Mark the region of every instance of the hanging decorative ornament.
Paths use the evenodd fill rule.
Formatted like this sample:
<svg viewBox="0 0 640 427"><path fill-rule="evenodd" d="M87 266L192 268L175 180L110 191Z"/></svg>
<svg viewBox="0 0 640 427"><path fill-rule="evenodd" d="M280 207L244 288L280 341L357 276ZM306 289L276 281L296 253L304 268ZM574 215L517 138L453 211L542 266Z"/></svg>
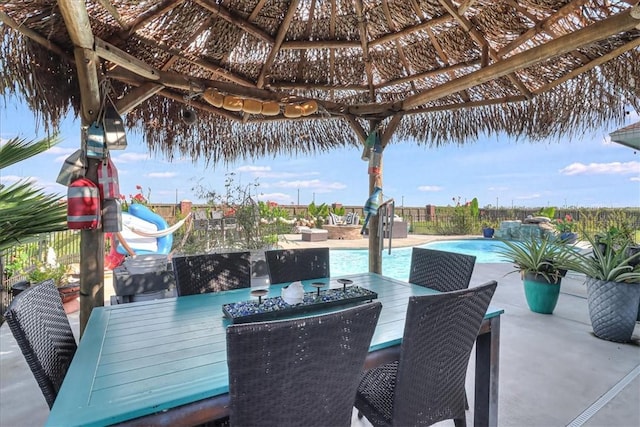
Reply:
<svg viewBox="0 0 640 427"><path fill-rule="evenodd" d="M234 96L228 95L224 97L223 105L223 109L224 108L230 111L241 111L243 106L243 101L241 98Z"/></svg>
<svg viewBox="0 0 640 427"><path fill-rule="evenodd" d="M243 111L247 113L254 114L261 114L262 110L262 102L251 99L245 99L243 103L242 110Z"/></svg>
<svg viewBox="0 0 640 427"><path fill-rule="evenodd" d="M276 102L269 101L271 102L266 102L262 103L262 107L261 114L265 116L276 116L280 114L280 105Z"/></svg>
<svg viewBox="0 0 640 427"><path fill-rule="evenodd" d="M197 121L197 116L195 110L189 107L187 107L181 110L181 118L184 123L188 125L192 125L196 123Z"/></svg>
<svg viewBox="0 0 640 427"><path fill-rule="evenodd" d="M224 96L215 89L211 88L207 88L203 94L203 99L207 102L215 107L220 108L223 106L224 100Z"/></svg>
<svg viewBox="0 0 640 427"><path fill-rule="evenodd" d="M189 94L184 97L186 101L186 107L183 108L180 113L180 117L184 123L191 126L197 122L197 115L195 111L191 106L191 101L194 97L199 95L194 93L190 82Z"/></svg>
<svg viewBox="0 0 640 427"><path fill-rule="evenodd" d="M303 116L308 116L317 112L318 110L318 105L316 101L312 100L306 102L301 105L302 115Z"/></svg>
<svg viewBox="0 0 640 427"><path fill-rule="evenodd" d="M299 105L286 105L285 107L284 116L288 118L297 118L302 116L302 107Z"/></svg>

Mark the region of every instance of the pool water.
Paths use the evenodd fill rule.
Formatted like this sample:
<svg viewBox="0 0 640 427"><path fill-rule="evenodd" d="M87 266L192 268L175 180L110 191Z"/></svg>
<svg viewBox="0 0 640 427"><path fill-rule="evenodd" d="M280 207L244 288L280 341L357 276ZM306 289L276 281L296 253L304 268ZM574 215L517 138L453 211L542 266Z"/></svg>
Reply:
<svg viewBox="0 0 640 427"><path fill-rule="evenodd" d="M499 241L488 239L469 239L467 240L451 240L428 243L418 247L454 252L476 256L476 263L502 263L507 262L496 252L496 248L505 248L504 244ZM330 270L332 276L359 273L368 271L368 249L332 249L330 257ZM387 248L382 252L382 274L399 280L408 281L412 247L393 248L390 255Z"/></svg>

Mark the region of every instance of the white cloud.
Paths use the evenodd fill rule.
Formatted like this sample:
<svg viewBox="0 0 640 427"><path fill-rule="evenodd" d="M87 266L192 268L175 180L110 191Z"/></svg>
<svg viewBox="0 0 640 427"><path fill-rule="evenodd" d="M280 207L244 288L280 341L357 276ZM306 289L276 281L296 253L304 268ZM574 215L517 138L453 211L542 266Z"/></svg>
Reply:
<svg viewBox="0 0 640 427"><path fill-rule="evenodd" d="M640 176L635 176L637 177L632 177L631 176L630 181L636 182L640 182Z"/></svg>
<svg viewBox="0 0 640 427"><path fill-rule="evenodd" d="M419 191L428 192L438 192L443 190L443 187L439 186L427 185L423 185L425 186L420 186L417 188Z"/></svg>
<svg viewBox="0 0 640 427"><path fill-rule="evenodd" d="M510 188L506 186L499 186L497 187L489 187L488 190L493 192L497 192L506 191Z"/></svg>
<svg viewBox="0 0 640 427"><path fill-rule="evenodd" d="M559 173L563 175L585 175L608 174L622 175L625 174L636 174L640 173L640 162L634 161L622 163L621 162L601 163L593 163L587 164L579 163L573 163L564 168L560 169Z"/></svg>
<svg viewBox="0 0 640 427"><path fill-rule="evenodd" d="M122 163L133 162L144 160L149 160L150 158L149 154L145 153L136 153L130 152L132 153L125 153L115 156L112 155L112 159L113 159L115 163L122 162Z"/></svg>
<svg viewBox="0 0 640 427"><path fill-rule="evenodd" d="M65 157L76 151L79 148L64 147L54 146L44 152L44 154L50 154L54 155L65 156ZM64 156L63 159L64 161Z"/></svg>
<svg viewBox="0 0 640 427"><path fill-rule="evenodd" d="M153 178L172 178L178 175L174 172L153 172L145 175L146 177Z"/></svg>

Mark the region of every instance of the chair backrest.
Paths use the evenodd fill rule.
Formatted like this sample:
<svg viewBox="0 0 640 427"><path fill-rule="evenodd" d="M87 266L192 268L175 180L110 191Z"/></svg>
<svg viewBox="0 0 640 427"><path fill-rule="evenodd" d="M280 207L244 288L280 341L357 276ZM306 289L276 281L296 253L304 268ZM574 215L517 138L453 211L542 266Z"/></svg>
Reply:
<svg viewBox="0 0 640 427"><path fill-rule="evenodd" d="M323 248L287 249L265 251L265 256L267 264L270 283L273 284L320 278L330 277L330 256L329 247Z"/></svg>
<svg viewBox="0 0 640 427"><path fill-rule="evenodd" d="M412 252L409 282L423 286L443 292L446 292L468 288L474 268L476 257L474 256L451 252L422 248L413 247Z"/></svg>
<svg viewBox="0 0 640 427"><path fill-rule="evenodd" d="M247 288L251 286L251 271L250 252L232 252L226 253L206 254L172 257L174 276L175 274L177 296L182 296L223 291L232 289Z"/></svg>
<svg viewBox="0 0 640 427"><path fill-rule="evenodd" d="M470 354L489 304L497 285L494 280L477 287L433 295L409 297L405 326L398 367L393 404L393 417L394 425L429 425L447 419L463 418L465 411L465 380Z"/></svg>
<svg viewBox="0 0 640 427"><path fill-rule="evenodd" d="M50 408L52 407L77 348L77 345L66 314L63 307L61 298L53 280L46 280L27 289L15 297L4 314L5 319L23 354Z"/></svg>
<svg viewBox="0 0 640 427"><path fill-rule="evenodd" d="M381 303L375 302L324 315L289 320L231 325L227 329L227 361L229 369L230 425L306 426L350 426L354 402L360 376L381 309Z"/></svg>

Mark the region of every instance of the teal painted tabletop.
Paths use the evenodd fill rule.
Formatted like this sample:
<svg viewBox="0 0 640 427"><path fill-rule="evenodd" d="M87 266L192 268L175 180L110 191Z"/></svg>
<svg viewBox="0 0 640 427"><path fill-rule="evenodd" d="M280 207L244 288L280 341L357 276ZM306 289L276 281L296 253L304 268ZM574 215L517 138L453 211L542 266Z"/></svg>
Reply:
<svg viewBox="0 0 640 427"><path fill-rule="evenodd" d="M47 426L106 425L132 419L228 392L228 379L225 329L231 323L223 315L222 308L224 304L251 299L250 288L230 291L95 308L91 315L76 353L48 419ZM375 291L383 307L370 347L372 351L399 344L402 338L405 314L409 296L430 294L437 291L371 273L341 276L353 280L354 284ZM269 296L279 295L284 284L270 286ZM490 306L486 318L500 315L503 311ZM343 287L336 278L324 279L333 288ZM314 290L309 281L304 281L305 291ZM306 313L307 317L323 312ZM344 309L339 306L327 311Z"/></svg>

